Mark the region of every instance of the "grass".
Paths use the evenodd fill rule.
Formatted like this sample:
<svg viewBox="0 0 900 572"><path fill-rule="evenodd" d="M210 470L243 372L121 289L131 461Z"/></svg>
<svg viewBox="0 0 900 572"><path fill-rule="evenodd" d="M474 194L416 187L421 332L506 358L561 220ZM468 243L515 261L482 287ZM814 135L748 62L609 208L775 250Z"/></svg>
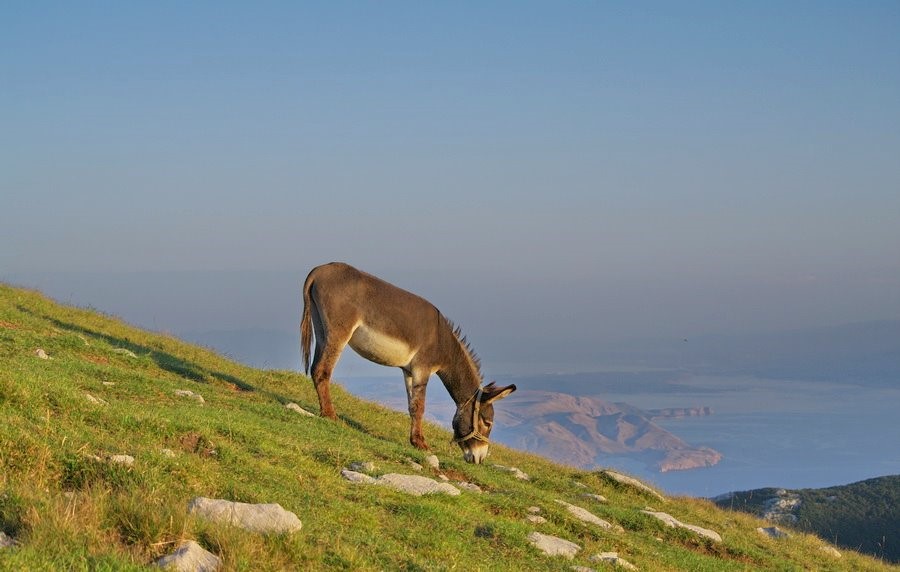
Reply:
<svg viewBox="0 0 900 572"><path fill-rule="evenodd" d="M334 389L339 422L301 416L283 407L289 401L316 412L315 394L308 378L295 372L255 370L168 336L143 331L93 311L59 305L37 293L0 285L0 529L17 540L18 546L0 550L0 570L142 570L189 538L222 557L225 570L570 570L572 564L605 569L587 558L599 552L614 551L643 570L885 570L890 566L848 550L837 560L820 551L821 540L799 532L781 542L762 537L754 530L765 523L747 515L723 511L702 499L676 498L664 504L640 492L610 482L600 474L557 465L539 457L494 445L487 465L464 464L447 431L429 424L424 431L446 474L478 484L485 494L413 497L382 487L349 484L339 472L353 461L374 460L378 473L412 473L406 459L422 462L424 454L407 445L408 417ZM304 529L291 535L259 535L202 521L187 513L188 501L197 496L279 504L300 516ZM531 530L562 537L584 547L574 561L543 556L525 540ZM689 532L667 528L639 511L648 505L722 534L723 543L705 542ZM624 534L600 530L573 519L556 498L578 505L625 528ZM528 506L540 506L548 523L534 526L524 520ZM519 467L532 477L526 482L491 467L492 463ZM133 467L107 463L109 455L133 455ZM174 395L181 388L203 395L205 403ZM588 491L608 497L606 505L581 497ZM39 347L52 358L45 361L34 354ZM106 403L92 403L87 393Z"/></svg>

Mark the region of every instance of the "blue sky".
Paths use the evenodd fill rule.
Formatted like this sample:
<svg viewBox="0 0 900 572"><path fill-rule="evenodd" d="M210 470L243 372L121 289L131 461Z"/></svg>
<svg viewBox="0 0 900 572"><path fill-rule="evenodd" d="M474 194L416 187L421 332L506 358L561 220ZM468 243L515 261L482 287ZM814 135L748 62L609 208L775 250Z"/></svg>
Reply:
<svg viewBox="0 0 900 572"><path fill-rule="evenodd" d="M900 317L900 4L894 2L766 2L228 3L5 2L0 14L0 278L41 288L65 300L94 306L168 332L253 328L296 332L300 282L314 264L342 259L426 296L462 325L486 362L535 361L576 337L582 345L577 359L589 364L592 345L623 338L782 329Z"/></svg>

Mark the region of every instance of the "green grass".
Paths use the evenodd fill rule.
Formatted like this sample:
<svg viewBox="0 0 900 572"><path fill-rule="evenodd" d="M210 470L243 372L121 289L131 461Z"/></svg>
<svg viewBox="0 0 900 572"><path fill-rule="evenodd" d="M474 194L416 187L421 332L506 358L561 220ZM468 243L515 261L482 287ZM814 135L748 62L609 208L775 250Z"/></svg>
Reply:
<svg viewBox="0 0 900 572"><path fill-rule="evenodd" d="M706 501L678 497L664 504L634 490L614 484L597 473L563 467L536 456L494 445L487 466L465 464L446 430L428 424L425 435L451 479L475 482L485 494L413 497L381 487L350 484L341 478L339 471L353 461L375 460L378 473L412 473L405 459L423 460L424 454L407 445L408 416L358 399L336 386L333 393L340 422L304 417L282 407L290 401L317 412L315 395L309 378L293 372L254 370L168 336L145 332L97 312L62 306L36 293L0 285L0 529L19 541L17 547L0 550L1 570L141 570L188 538L221 556L226 570L569 570L573 564L605 569L587 558L602 551L615 551L643 570L887 570L889 566L847 550L839 561L822 553L820 539L800 533L785 541L768 540L754 531L764 523L748 515L723 511ZM196 496L280 504L303 520L303 530L290 535L260 535L205 522L187 514L187 503ZM525 537L533 530L565 538L584 547L574 561L545 557L530 546ZM639 511L650 505L684 521L716 530L725 538L721 545L704 541L687 532L666 528ZM625 528L625 533L604 532L575 520L554 499L565 499ZM535 526L523 520L528 506L541 506L548 523ZM527 483L489 466L496 463L520 468L533 478ZM136 463L130 468L96 460L116 454L132 454ZM204 396L206 404L173 395L176 389L187 389ZM608 505L580 497L587 491L605 495ZM34 353L42 347L53 359L41 360ZM91 404L86 394L105 400L106 404ZM164 448L175 452L174 458L161 454Z"/></svg>

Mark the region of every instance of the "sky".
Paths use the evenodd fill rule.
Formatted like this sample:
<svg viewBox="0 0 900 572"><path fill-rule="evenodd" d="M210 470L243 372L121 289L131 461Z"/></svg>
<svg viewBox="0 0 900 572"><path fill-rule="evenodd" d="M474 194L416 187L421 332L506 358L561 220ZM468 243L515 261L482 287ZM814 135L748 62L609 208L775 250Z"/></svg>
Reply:
<svg viewBox="0 0 900 572"><path fill-rule="evenodd" d="M900 317L900 3L891 2L251 2L3 2L0 13L0 280L35 287L66 302L98 308L139 325L173 333L238 330L298 333L301 284L312 266L340 259L428 298L463 328L488 369L589 369L596 349L617 339L775 331Z"/></svg>

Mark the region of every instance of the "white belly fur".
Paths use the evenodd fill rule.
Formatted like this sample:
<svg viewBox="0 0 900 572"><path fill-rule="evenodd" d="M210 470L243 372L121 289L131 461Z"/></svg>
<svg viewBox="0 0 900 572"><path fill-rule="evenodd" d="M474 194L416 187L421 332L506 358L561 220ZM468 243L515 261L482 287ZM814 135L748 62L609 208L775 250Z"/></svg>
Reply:
<svg viewBox="0 0 900 572"><path fill-rule="evenodd" d="M364 358L379 364L388 366L403 367L409 365L415 353L407 344L402 341L383 334L360 324L355 330L348 344L355 351Z"/></svg>

